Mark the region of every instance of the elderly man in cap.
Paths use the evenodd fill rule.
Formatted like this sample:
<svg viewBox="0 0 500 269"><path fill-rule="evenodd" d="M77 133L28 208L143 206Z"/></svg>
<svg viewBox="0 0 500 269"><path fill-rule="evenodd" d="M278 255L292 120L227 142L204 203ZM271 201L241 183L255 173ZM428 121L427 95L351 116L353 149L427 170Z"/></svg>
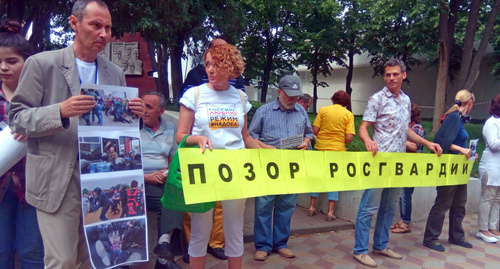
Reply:
<svg viewBox="0 0 500 269"><path fill-rule="evenodd" d="M273 102L262 106L256 112L249 128L249 132L252 137L267 145L277 148L283 148L288 144L288 148L307 149L313 136L313 131L307 114L303 107L297 103L298 97L302 95L300 88L300 83L297 77L290 75L286 75L279 81L278 98ZM254 237L254 243L257 251L254 256L254 260L265 261L271 251L275 251L280 255L287 258L294 258L295 254L288 248L287 243L289 237L291 218L296 206L297 194L288 194L284 195L273 195L258 197L255 198ZM298 136L302 137L300 144L282 143L290 137L290 141L298 139L291 139Z"/></svg>

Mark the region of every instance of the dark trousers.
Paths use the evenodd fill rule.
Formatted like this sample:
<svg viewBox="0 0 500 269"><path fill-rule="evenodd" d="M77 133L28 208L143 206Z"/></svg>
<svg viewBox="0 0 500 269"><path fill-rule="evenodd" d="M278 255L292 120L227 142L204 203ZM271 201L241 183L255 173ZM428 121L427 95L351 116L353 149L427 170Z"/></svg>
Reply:
<svg viewBox="0 0 500 269"><path fill-rule="evenodd" d="M161 198L163 195L164 185L156 185L145 183L146 203L147 211L154 211L157 215L157 221L158 237L171 231L172 231L171 244L171 250L174 255L182 255L184 250L187 249L185 239L182 233L183 226L182 224L183 212L171 210L164 207L161 202Z"/></svg>
<svg viewBox="0 0 500 269"><path fill-rule="evenodd" d="M448 241L455 243L465 241L464 231L462 224L466 211L465 207L467 200L467 184L462 185L444 186L437 187L437 194L435 202L429 214L424 235L424 242L429 242L436 243L441 233L446 213L449 209L449 236Z"/></svg>

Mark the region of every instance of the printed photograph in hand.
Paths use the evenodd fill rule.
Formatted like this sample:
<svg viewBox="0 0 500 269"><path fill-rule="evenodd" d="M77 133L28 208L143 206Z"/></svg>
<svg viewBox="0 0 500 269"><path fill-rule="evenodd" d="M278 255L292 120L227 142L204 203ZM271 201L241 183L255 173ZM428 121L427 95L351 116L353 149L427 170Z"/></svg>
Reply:
<svg viewBox="0 0 500 269"><path fill-rule="evenodd" d="M147 261L147 239L145 217L131 219L109 222L85 227L91 260L95 268L107 268L124 264L142 261Z"/></svg>
<svg viewBox="0 0 500 269"><path fill-rule="evenodd" d="M90 137L79 137L80 157L80 164L81 174L88 174L120 171L140 169L142 168L142 164L139 137L120 136L116 138L93 136Z"/></svg>
<svg viewBox="0 0 500 269"><path fill-rule="evenodd" d="M81 95L86 95L94 97L95 104L94 108L90 111L81 115L79 118L79 126L87 126L98 127L102 126L131 127L139 125L139 118L137 115L133 114L129 106L130 99L137 97L136 94L132 96L127 90L119 89L111 89L105 88L101 85L82 85Z"/></svg>
<svg viewBox="0 0 500 269"><path fill-rule="evenodd" d="M145 212L144 195L144 187L143 180L137 176L125 177L121 176L108 178L105 183L98 180L87 180L82 182L82 211L85 225L111 220L130 217L143 216Z"/></svg>

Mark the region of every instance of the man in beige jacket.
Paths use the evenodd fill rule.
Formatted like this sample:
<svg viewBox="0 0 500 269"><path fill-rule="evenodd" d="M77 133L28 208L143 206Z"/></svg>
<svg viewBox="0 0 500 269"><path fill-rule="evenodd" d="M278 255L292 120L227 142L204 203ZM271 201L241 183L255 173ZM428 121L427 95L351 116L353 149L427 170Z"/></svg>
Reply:
<svg viewBox="0 0 500 269"><path fill-rule="evenodd" d="M78 116L88 112L96 105L93 96L80 95L80 83L87 83L115 85L125 86L125 78L121 69L97 54L104 49L111 36L111 15L105 3L100 0L76 0L69 21L70 25L75 32L74 42L72 46L60 50L41 53L28 58L21 74L19 85L13 97L9 114L10 127L14 132L28 136L28 146L26 180L26 200L37 208L38 221L44 243L45 257L45 268L90 268L90 260L83 233L83 225L81 215L81 200L77 140ZM144 112L144 106L141 100L137 98L130 101L130 109L141 117Z"/></svg>

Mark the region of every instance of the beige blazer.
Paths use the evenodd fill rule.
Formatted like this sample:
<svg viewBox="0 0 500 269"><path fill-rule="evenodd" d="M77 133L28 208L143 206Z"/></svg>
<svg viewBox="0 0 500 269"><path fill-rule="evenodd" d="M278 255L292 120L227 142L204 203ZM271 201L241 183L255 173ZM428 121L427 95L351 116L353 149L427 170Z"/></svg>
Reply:
<svg viewBox="0 0 500 269"><path fill-rule="evenodd" d="M52 213L58 209L67 190L77 160L78 150L77 133L78 117L66 118L60 118L60 103L72 96L80 94L80 81L76 65L73 45L60 50L44 52L33 56L27 59L21 73L18 87L12 99L9 115L9 125L14 132L28 136L28 150L26 164L26 200L35 207L41 210ZM98 79L100 84L125 86L126 82L123 72L118 66L98 55Z"/></svg>

